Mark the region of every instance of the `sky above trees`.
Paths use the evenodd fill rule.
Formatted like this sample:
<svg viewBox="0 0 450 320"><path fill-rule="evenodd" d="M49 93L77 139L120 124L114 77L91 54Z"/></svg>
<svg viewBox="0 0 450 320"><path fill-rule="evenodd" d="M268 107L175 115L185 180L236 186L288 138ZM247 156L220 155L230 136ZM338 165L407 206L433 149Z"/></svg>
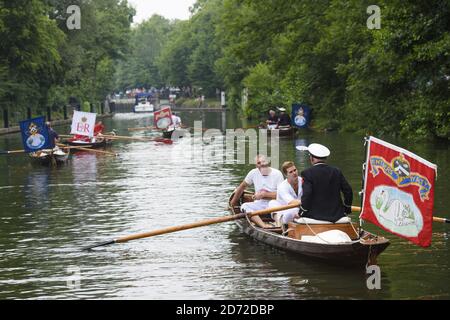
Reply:
<svg viewBox="0 0 450 320"><path fill-rule="evenodd" d="M170 20L175 19L185 20L189 19L190 15L189 9L195 2L195 0L133 0L129 0L129 2L136 10L136 15L134 18L134 23L140 23L145 20L149 18L154 14L160 15Z"/></svg>

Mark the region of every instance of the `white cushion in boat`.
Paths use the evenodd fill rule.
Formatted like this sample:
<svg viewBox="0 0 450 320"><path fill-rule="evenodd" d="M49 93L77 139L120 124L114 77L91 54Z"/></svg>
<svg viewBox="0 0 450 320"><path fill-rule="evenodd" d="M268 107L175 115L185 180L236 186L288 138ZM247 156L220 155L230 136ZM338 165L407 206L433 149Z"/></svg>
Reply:
<svg viewBox="0 0 450 320"><path fill-rule="evenodd" d="M295 224L296 223L303 224L333 224L332 222L320 220L313 219L309 218L302 217L300 218L294 219ZM335 222L335 224L343 224L350 223L351 221L350 217L342 217L342 218Z"/></svg>
<svg viewBox="0 0 450 320"><path fill-rule="evenodd" d="M352 241L350 237L344 232L339 230L330 230L318 234L314 236L302 236L301 239L302 241L316 243L326 244L330 244L351 243Z"/></svg>

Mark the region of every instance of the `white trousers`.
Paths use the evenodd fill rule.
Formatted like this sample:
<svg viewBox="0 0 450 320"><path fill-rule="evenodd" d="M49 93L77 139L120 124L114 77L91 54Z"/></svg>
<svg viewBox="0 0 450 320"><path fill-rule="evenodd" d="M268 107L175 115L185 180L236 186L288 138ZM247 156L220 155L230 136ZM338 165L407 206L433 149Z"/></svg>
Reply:
<svg viewBox="0 0 450 320"><path fill-rule="evenodd" d="M272 213L272 218L273 216L274 220L283 224L286 224L293 221L294 219L299 217L298 212L299 214L299 208L293 208L281 211ZM269 203L268 208L270 208L287 205L276 200L271 200Z"/></svg>
<svg viewBox="0 0 450 320"><path fill-rule="evenodd" d="M258 200L260 201L248 202L244 203L241 207L241 211L246 213L251 212L267 209L269 204L269 201L264 201Z"/></svg>

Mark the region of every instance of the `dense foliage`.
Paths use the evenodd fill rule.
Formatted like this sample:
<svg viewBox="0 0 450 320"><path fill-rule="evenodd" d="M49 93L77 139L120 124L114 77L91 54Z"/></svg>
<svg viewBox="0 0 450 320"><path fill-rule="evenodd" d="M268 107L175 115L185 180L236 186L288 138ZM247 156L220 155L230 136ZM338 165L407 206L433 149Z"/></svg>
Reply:
<svg viewBox="0 0 450 320"><path fill-rule="evenodd" d="M402 0L381 0L376 3L380 10L380 28L370 29L366 23L373 13L367 11L372 1L362 0L266 0L198 0L191 10L191 18L186 21L171 21L156 15L134 27L129 27L133 11L124 0L27 0L13 1L0 0L0 102L3 108L24 104L33 97L33 103L40 105L59 103L71 95L87 100L101 99L108 92L140 87L178 87L188 96L204 95L215 98L220 90L226 90L228 105L248 117L261 118L271 106L289 107L293 102L303 102L312 106L315 127L363 132L396 134L416 138L450 138L450 2L446 0L424 1ZM82 30L67 30L65 8L78 2L83 10ZM248 92L247 104L242 104L242 92Z"/></svg>
<svg viewBox="0 0 450 320"><path fill-rule="evenodd" d="M14 1L0 0L0 106L12 112L26 114L23 110L27 107L31 107L34 113L40 113L48 106L55 106L65 104L69 101L69 97L76 97L80 103L101 101L114 88L114 64L127 54L129 33L134 11L125 0L20 0ZM73 13L66 10L71 4L80 7L81 29L68 29L67 21Z"/></svg>

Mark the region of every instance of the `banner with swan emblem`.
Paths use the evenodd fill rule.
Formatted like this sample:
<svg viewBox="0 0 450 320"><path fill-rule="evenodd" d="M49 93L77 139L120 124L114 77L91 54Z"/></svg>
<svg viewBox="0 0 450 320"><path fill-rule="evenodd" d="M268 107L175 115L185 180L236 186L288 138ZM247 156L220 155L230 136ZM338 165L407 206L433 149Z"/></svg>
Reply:
<svg viewBox="0 0 450 320"><path fill-rule="evenodd" d="M368 144L364 185L363 205L360 218L371 222L387 231L404 238L423 247L430 247L432 234L432 215L434 203L434 183L436 178L437 166L407 150L401 148L374 137L369 137Z"/></svg>

